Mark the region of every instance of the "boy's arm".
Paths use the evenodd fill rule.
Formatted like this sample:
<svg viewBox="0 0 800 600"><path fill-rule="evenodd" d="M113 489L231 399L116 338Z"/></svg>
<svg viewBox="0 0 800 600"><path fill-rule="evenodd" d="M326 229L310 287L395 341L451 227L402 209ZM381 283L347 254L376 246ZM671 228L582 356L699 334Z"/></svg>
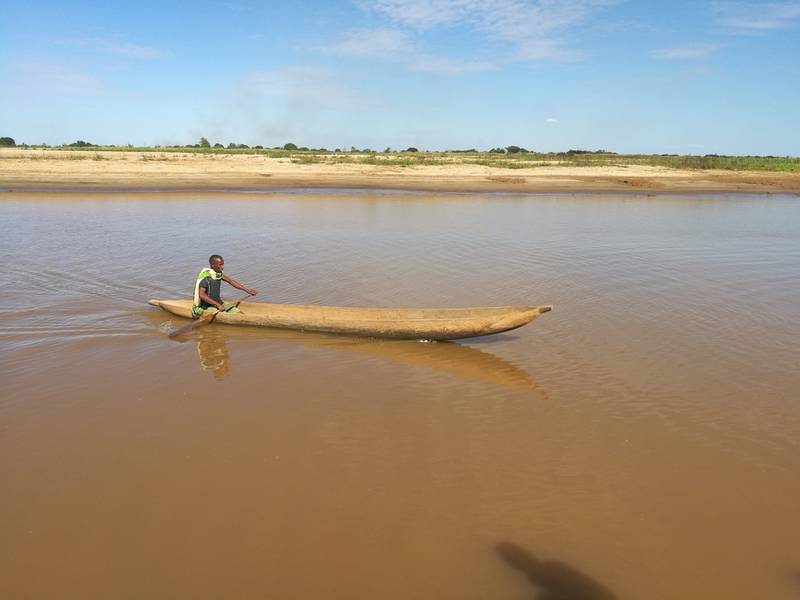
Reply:
<svg viewBox="0 0 800 600"><path fill-rule="evenodd" d="M236 281L228 277L227 275L223 274L222 279L230 285L236 288L246 292L254 297L257 293L256 290L249 289Z"/></svg>

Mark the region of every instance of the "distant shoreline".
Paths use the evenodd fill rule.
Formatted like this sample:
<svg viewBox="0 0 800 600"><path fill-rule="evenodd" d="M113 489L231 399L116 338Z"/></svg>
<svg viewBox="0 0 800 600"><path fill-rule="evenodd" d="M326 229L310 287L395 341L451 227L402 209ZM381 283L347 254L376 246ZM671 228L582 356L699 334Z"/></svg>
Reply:
<svg viewBox="0 0 800 600"><path fill-rule="evenodd" d="M556 163L540 166L507 168L454 162L450 164L367 164L356 162L316 162L249 154L208 154L102 151L39 151L8 148L0 150L0 191L43 192L96 190L113 192L142 191L179 192L270 191L285 189L363 189L426 192L576 193L609 192L652 194L742 193L749 194L800 194L800 172L695 170L643 165L567 166Z"/></svg>

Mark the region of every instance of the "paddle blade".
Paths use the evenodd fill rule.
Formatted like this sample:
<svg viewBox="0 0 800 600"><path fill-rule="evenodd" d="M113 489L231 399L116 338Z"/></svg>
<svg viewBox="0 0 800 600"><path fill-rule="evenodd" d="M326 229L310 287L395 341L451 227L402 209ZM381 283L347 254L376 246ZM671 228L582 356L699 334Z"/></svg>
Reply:
<svg viewBox="0 0 800 600"><path fill-rule="evenodd" d="M194 329L208 324L213 320L210 316L209 318L205 318L196 320L180 328L170 332L167 336L171 338L188 333Z"/></svg>

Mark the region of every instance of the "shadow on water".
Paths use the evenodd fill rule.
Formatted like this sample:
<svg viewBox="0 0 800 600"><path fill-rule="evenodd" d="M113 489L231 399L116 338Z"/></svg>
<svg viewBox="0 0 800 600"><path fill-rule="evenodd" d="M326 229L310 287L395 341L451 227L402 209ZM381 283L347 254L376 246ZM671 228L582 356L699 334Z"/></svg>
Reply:
<svg viewBox="0 0 800 600"><path fill-rule="evenodd" d="M195 343L202 368L222 380L230 374L230 356L228 349L228 342L262 340L279 340L294 344L300 344L304 349L328 351L376 357L414 367L446 374L462 379L497 385L516 390L537 390L547 399L547 393L538 387L526 371L514 364L488 351L451 342L424 343L415 341L363 338L268 328L234 327L216 324L196 329L186 336L170 339L179 343ZM163 332L168 321L163 315L154 312L148 315L148 319Z"/></svg>
<svg viewBox="0 0 800 600"><path fill-rule="evenodd" d="M557 561L548 561L540 560L519 546L509 542L502 542L496 545L496 551L505 562L512 568L522 572L537 589L536 600L617 600L617 596L609 589L597 581L567 564Z"/></svg>

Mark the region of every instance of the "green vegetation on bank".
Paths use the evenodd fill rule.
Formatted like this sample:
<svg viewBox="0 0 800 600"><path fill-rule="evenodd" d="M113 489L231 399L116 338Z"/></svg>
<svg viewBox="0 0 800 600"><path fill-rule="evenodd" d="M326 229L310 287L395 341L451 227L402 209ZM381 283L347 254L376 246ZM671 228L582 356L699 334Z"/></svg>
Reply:
<svg viewBox="0 0 800 600"><path fill-rule="evenodd" d="M118 146L98 146L82 140L59 146L16 144L12 138L1 137L0 146L43 151L26 153L23 157L33 159L64 159L64 154L49 154L51 150L65 151L88 150L95 154L79 153L67 158L101 160L105 158L98 152L140 152L139 160L179 160L176 154L217 155L221 156L241 154L286 159L299 164L361 164L403 167L430 165L471 164L500 168L517 169L551 166L585 167L643 165L680 169L713 169L747 171L800 172L800 157L759 156L687 155L663 154L619 154L603 150L570 150L566 152L534 152L519 146L498 147L485 152L475 150L421 151L413 147L403 150L386 149L381 152L369 149L333 149L299 147L291 142L279 147L268 148L231 142L226 145L219 143L212 144L204 136L196 145L137 147L132 145ZM14 156L0 154L0 159Z"/></svg>

